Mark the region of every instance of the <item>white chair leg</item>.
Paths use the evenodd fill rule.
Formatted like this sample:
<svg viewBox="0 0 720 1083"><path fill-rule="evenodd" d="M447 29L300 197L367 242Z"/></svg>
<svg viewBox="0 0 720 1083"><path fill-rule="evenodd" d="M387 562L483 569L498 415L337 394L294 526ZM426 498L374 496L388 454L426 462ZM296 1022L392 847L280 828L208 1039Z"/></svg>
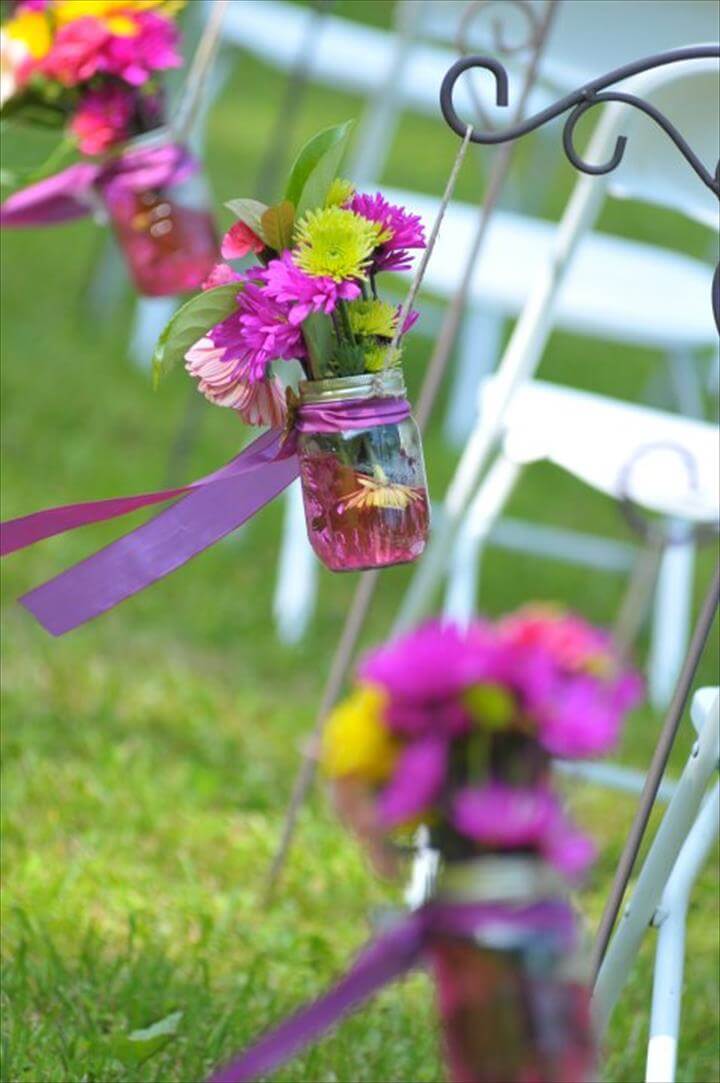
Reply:
<svg viewBox="0 0 720 1083"><path fill-rule="evenodd" d="M397 129L403 104L402 97L402 85L415 43L416 28L422 12L421 0L400 0L395 9L395 20L394 50L384 78L375 91L364 111L348 168L348 174L359 188L368 187L380 181Z"/></svg>
<svg viewBox="0 0 720 1083"><path fill-rule="evenodd" d="M393 634L399 634L415 624L427 613L446 564L464 510L501 435L504 414L517 388L525 381L533 377L553 327L557 295L581 239L593 225L601 207L605 192L604 179L595 176L581 178L577 183L557 231L552 254L538 276L519 317L497 370L497 395L492 416L478 418L447 491L443 523L434 532L423 558L418 564L393 626ZM602 155L613 146L623 111L611 104L606 109L588 148L588 158L603 161Z"/></svg>
<svg viewBox="0 0 720 1083"><path fill-rule="evenodd" d="M667 705L673 692L686 650L690 631L692 591L695 554L693 544L670 546L662 556L656 590L653 616L648 678L649 699L655 709L661 709Z"/></svg>
<svg viewBox="0 0 720 1083"><path fill-rule="evenodd" d="M129 347L129 356L132 362L142 369L149 369L158 338L178 306L178 299L174 297L163 297L151 298L139 297L136 301Z"/></svg>
<svg viewBox="0 0 720 1083"><path fill-rule="evenodd" d="M103 239L85 294L84 302L89 310L91 317L99 322L109 320L120 305L129 287L127 275L119 249L113 237L108 232Z"/></svg>
<svg viewBox="0 0 720 1083"><path fill-rule="evenodd" d="M482 549L489 533L508 500L522 467L500 454L479 487L467 512L457 537L452 556L444 607L444 616L460 624L468 624L474 617Z"/></svg>
<svg viewBox="0 0 720 1083"><path fill-rule="evenodd" d="M454 447L463 447L471 432L476 416L476 405L480 381L495 369L499 355L503 323L498 313L473 306L467 313L464 319L456 368L454 373L444 425L446 439Z"/></svg>
<svg viewBox="0 0 720 1083"><path fill-rule="evenodd" d="M429 847L429 833L427 827L421 826L415 834L415 843L416 851L411 870L410 879L404 894L404 900L407 906L412 910L418 909L431 897L439 866L439 852Z"/></svg>
<svg viewBox="0 0 720 1083"><path fill-rule="evenodd" d="M674 1083L676 1071L678 1040L681 1010L687 912L692 888L708 857L713 844L718 834L720 809L720 785L716 785L700 811L674 866L653 921L659 929L655 963L650 1029L646 1066L646 1083Z"/></svg>
<svg viewBox="0 0 720 1083"><path fill-rule="evenodd" d="M317 562L307 537L301 487L298 479L286 491L284 524L273 607L278 639L286 645L295 645L303 638L316 607L317 597Z"/></svg>
<svg viewBox="0 0 720 1083"><path fill-rule="evenodd" d="M678 409L683 415L700 419L704 417L701 380L698 361L691 349L674 350L668 354L667 359L668 370L674 398Z"/></svg>
<svg viewBox="0 0 720 1083"><path fill-rule="evenodd" d="M649 925L655 913L678 856L699 811L708 781L717 768L720 751L720 691L715 688L704 709L704 718L700 720L693 701L692 718L699 730L699 735L637 878L632 894L609 945L598 974L592 1001L593 1016L598 1035L603 1035Z"/></svg>

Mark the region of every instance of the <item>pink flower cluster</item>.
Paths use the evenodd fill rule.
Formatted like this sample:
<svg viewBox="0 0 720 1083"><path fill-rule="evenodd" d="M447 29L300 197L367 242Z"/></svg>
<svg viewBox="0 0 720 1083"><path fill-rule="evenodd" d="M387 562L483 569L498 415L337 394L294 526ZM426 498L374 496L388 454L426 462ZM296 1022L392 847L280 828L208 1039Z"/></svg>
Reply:
<svg viewBox="0 0 720 1083"><path fill-rule="evenodd" d="M622 666L607 636L575 615L555 611L525 610L493 625L479 622L464 630L450 624L431 622L369 654L359 668L359 680L385 691L384 722L402 746L390 780L378 797L378 816L387 829L433 809L442 809L454 831L488 849L534 849L570 877L582 871L592 858L592 846L568 821L546 778L549 756L573 757L595 755L608 750L615 740L623 716L640 698L642 684L636 673ZM483 780L469 780L456 768L469 744L483 734L491 742L520 741L515 756L523 758L533 780L523 785L510 784L500 769ZM539 758L540 768L533 772L529 767Z"/></svg>
<svg viewBox="0 0 720 1083"><path fill-rule="evenodd" d="M70 129L76 137L79 149L85 154L92 155L101 154L114 145L127 139L130 133L131 121L135 111L135 97L133 92L119 84L110 84L86 93L80 103L70 124Z"/></svg>
<svg viewBox="0 0 720 1083"><path fill-rule="evenodd" d="M340 303L354 301L363 295L361 282L354 279L336 280L329 276L308 274L297 265L292 248L241 274L226 262L217 263L203 285L204 290L238 282L237 311L208 330L208 337L216 349L211 356L195 348L187 357L187 369L199 382L199 390L216 405L232 405L236 395L242 395L246 386L265 380L272 361L296 359L302 362L307 356L301 325L313 313L332 315ZM423 228L418 218L389 203L379 194L372 196L356 194L348 207L372 221L381 223L389 237L376 250L371 273L408 266L408 248L425 247ZM241 259L251 254L270 254L263 240L245 223L237 221L225 235L220 249L224 260ZM419 315L414 311L409 313L402 327L402 334L407 334Z"/></svg>
<svg viewBox="0 0 720 1083"><path fill-rule="evenodd" d="M182 60L177 50L179 31L173 22L152 11L134 11L130 7L126 16L135 26L135 34L114 34L104 21L88 16L76 19L59 28L48 53L38 64L35 70L67 87L78 86L98 75L114 76L132 87L138 87L145 83L154 72L180 66Z"/></svg>

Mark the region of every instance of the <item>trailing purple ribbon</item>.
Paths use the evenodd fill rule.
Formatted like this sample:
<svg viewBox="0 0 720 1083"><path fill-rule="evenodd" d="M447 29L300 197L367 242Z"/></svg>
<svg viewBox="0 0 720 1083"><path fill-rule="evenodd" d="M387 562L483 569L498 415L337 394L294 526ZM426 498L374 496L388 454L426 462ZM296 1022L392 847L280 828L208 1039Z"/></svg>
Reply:
<svg viewBox="0 0 720 1083"><path fill-rule="evenodd" d="M181 145L164 143L158 146L134 148L105 164L82 162L16 192L0 205L0 228L44 225L67 221L86 216L93 210L95 190L114 194L119 190L140 190L159 187L169 183L178 183L198 169L198 163Z"/></svg>
<svg viewBox="0 0 720 1083"><path fill-rule="evenodd" d="M293 434L286 441L281 429L268 430L222 468L185 486L131 496L49 508L2 524L0 555L7 555L43 539L90 524L110 520L139 509L181 497L176 503L136 529L23 596L20 601L51 634L59 636L110 609L177 568L242 525L297 478L299 466ZM300 407L294 431L337 432L399 422L409 416L410 407L405 399L381 398Z"/></svg>
<svg viewBox="0 0 720 1083"><path fill-rule="evenodd" d="M274 1070L334 1025L345 1015L382 988L420 963L434 937L443 935L470 937L500 926L504 932L530 929L556 939L558 950L570 949L574 938L574 925L571 910L566 903L558 900L539 902L517 908L499 904L460 904L432 901L401 919L395 926L365 947L350 970L325 994L287 1019L211 1077L210 1083L246 1083Z"/></svg>

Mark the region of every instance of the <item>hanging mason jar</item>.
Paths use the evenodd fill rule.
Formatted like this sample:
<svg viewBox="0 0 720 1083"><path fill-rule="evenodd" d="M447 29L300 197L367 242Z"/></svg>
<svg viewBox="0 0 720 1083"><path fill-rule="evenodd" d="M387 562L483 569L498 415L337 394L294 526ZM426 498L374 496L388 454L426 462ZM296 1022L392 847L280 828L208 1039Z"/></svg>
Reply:
<svg viewBox="0 0 720 1083"><path fill-rule="evenodd" d="M420 434L405 399L405 385L401 369L395 368L385 373L301 382L297 425L299 459L308 536L315 553L331 571L351 571L383 567L413 561L423 552L429 528L429 503Z"/></svg>
<svg viewBox="0 0 720 1083"><path fill-rule="evenodd" d="M575 919L567 900L552 891L557 875L537 858L505 856L488 863L483 878L483 859L449 866L448 874L457 881L485 878L494 898L489 900L482 890L459 894L463 902L475 902L476 926L473 936L434 936L428 953L434 974L448 1079L455 1083L585 1083L593 1078L595 1055L587 986L573 971L579 968L573 944ZM448 893L440 880L437 902L459 901L456 892ZM544 898L543 886L551 889Z"/></svg>
<svg viewBox="0 0 720 1083"><path fill-rule="evenodd" d="M173 142L169 131L162 131L142 136L128 144L117 164L100 186L100 193L132 279L139 293L148 296L171 296L199 289L219 257L219 246L209 205L209 194L198 164L183 147Z"/></svg>

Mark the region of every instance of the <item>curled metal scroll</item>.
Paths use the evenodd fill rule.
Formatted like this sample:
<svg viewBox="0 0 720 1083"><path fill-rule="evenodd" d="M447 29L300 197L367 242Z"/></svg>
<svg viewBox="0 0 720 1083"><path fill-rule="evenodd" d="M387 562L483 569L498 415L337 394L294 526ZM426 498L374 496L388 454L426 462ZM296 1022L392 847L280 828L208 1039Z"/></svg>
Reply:
<svg viewBox="0 0 720 1083"><path fill-rule="evenodd" d="M473 0L464 10L458 25L456 44L459 51L465 56L471 53L469 40L472 26L483 19L494 8L498 9L490 20L490 29L493 36L491 44L494 51L502 55L510 56L527 51L537 46L541 28L541 19L529 0ZM525 21L526 36L515 42L509 42L505 36L506 27L504 23L511 8Z"/></svg>
<svg viewBox="0 0 720 1083"><path fill-rule="evenodd" d="M470 42L471 33L475 25L485 20L489 20L490 45L494 52L507 57L537 49L542 33L542 21L536 10L528 0L473 0L463 11L458 27L455 44L458 51L464 58L473 53ZM506 37L506 22L510 9L524 21L525 34L512 43ZM491 131L496 129L471 82L471 91L476 118L476 123Z"/></svg>
<svg viewBox="0 0 720 1083"><path fill-rule="evenodd" d="M720 58L720 45L690 46L652 55L627 64L591 81L525 121L500 131L481 132L474 128L469 140L477 144L494 145L515 140L541 127L548 122L571 110L565 122L563 137L565 153L575 168L592 176L606 174L619 167L628 141L624 135L618 136L611 158L606 163L594 164L586 162L575 149L573 139L576 126L583 115L596 104L613 101L621 102L640 110L654 121L668 136L699 178L716 196L720 199L720 161L713 172L705 166L670 120L652 104L634 95L605 89L639 73L678 62L700 59ZM478 68L491 72L495 79L496 105L507 108L509 99L507 71L500 61L490 56L474 55L462 58L452 65L443 79L440 96L441 110L448 125L461 138L465 137L468 126L457 114L453 101L453 93L456 82L465 71ZM713 314L720 332L720 274L716 270L712 291Z"/></svg>
<svg viewBox="0 0 720 1083"><path fill-rule="evenodd" d="M689 490L697 492L699 485L698 467L695 458L687 448L680 444L670 441L657 441L640 446L624 465L618 479L620 494L620 507L626 520L633 530L649 544L657 542L664 546L682 545L692 542L699 544L717 539L718 528L712 523L691 524L649 519L633 499L630 492L632 473L640 460L656 450L668 450L677 454L687 473Z"/></svg>

